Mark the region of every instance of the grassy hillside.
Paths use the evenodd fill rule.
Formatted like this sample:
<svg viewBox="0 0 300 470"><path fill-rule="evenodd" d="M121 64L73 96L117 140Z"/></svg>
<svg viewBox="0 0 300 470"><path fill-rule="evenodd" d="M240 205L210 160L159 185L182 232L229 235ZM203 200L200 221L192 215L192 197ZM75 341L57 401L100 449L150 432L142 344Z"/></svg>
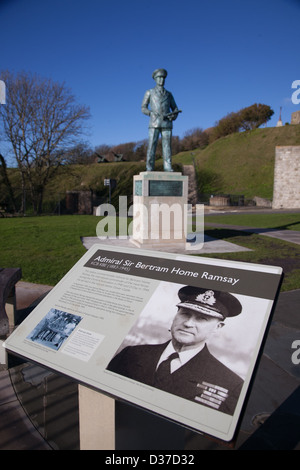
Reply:
<svg viewBox="0 0 300 470"><path fill-rule="evenodd" d="M232 135L219 139L202 150L198 149L191 151L179 153L173 157L173 166L175 171L182 171L182 165L195 163L198 174L198 188L200 193L243 195L247 198L258 196L272 200L275 153L275 146L300 145L300 125L290 125L279 128L263 128ZM117 179L117 185L112 194L112 203L117 206L119 195L127 195L130 203L133 184L133 175L145 170L145 162L121 162L84 165L72 165L59 168L56 176L47 186L45 193L44 213L52 213L58 201L64 201L66 191L92 189L101 198L108 197L108 188L104 186L104 178ZM9 175L16 193L21 197L21 185L17 169L11 169ZM163 170L162 160L160 158L156 163L156 170Z"/></svg>
<svg viewBox="0 0 300 470"><path fill-rule="evenodd" d="M199 182L202 192L214 192L234 194L242 194L249 198L256 196L272 199L273 195L273 184L275 153L275 146L300 145L300 125L290 125L279 128L262 128L247 132L230 135L216 141L203 150L195 151L195 158L199 176Z"/></svg>
<svg viewBox="0 0 300 470"><path fill-rule="evenodd" d="M300 125L291 125L278 128L263 128L231 135L220 139L211 144L203 150L197 149L193 151L183 152L173 157L174 169L180 171L183 164L191 164L195 161L199 179L198 184L200 192L209 193L242 194L247 198L252 198L256 196L272 199L273 195L273 187L275 152L275 146L300 145ZM132 194L132 176L141 171L145 171L145 163L114 163L110 164L94 165L78 169L77 181L75 185L78 189L91 187L103 190L103 179L109 177L117 179L118 183L115 193L116 196L123 194ZM162 169L162 163L161 159L156 162L156 169Z"/></svg>
<svg viewBox="0 0 300 470"><path fill-rule="evenodd" d="M118 207L118 198L122 195L128 196L128 201L130 204L130 199L133 193L133 176L145 170L145 163L141 162L113 162L109 163L82 165L75 165L63 167L59 171L55 179L52 180L47 187L46 198L52 198L59 192L63 197L66 191L79 190L87 190L92 189L100 197L104 198L108 196L108 187L104 185L104 179L115 179L117 183L111 194L112 198L112 203ZM163 171L163 166L162 161L158 161L156 168L158 170ZM174 170L181 171L181 166L174 163Z"/></svg>

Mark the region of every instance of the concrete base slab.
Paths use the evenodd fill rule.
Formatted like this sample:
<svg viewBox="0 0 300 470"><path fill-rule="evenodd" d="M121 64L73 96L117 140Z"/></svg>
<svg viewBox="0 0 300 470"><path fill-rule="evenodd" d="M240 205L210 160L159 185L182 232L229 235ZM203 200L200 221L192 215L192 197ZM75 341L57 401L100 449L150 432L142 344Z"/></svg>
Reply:
<svg viewBox="0 0 300 470"><path fill-rule="evenodd" d="M254 231L268 237L280 239L291 243L300 244L300 233L299 231L287 230L274 230L263 232L258 230Z"/></svg>
<svg viewBox="0 0 300 470"><path fill-rule="evenodd" d="M147 250L151 250L174 253L187 254L199 254L224 253L248 251L252 251L248 249L226 241L212 238L205 235L204 238L204 243L200 242L196 237L195 243L187 243L184 249L180 243L178 247L174 244L170 246L168 245L156 245L152 244L144 245L140 248ZM114 246L126 248L127 247L134 247L134 245L129 237L123 238L119 237L113 238L109 238L102 240L96 237L82 237L81 239L84 246L87 249L91 248L94 244L106 244L109 246Z"/></svg>

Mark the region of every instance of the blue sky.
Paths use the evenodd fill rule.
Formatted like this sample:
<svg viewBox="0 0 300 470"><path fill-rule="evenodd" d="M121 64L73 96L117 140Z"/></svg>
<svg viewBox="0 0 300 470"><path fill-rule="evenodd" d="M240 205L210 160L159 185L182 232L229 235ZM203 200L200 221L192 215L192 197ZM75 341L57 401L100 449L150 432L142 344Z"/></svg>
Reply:
<svg viewBox="0 0 300 470"><path fill-rule="evenodd" d="M67 84L81 104L89 105L91 111L90 134L86 139L92 147L102 144L113 145L147 138L148 118L141 113L141 103L145 90L156 85L151 76L154 69L163 67L169 71L165 87L172 92L179 108L184 111L174 123L174 134L182 138L185 132L195 127L208 128L228 113L259 102L271 106L276 113L267 126L276 126L281 105L283 122L290 122L291 113L300 109L300 105L291 103L292 82L300 79L299 59L300 49L300 0L206 0L0 0L0 70L27 71Z"/></svg>

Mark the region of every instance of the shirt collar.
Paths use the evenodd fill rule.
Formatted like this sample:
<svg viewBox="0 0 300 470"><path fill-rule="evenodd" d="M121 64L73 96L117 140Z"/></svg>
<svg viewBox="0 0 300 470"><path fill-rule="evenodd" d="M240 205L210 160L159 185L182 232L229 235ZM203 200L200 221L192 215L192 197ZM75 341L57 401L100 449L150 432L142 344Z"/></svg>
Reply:
<svg viewBox="0 0 300 470"><path fill-rule="evenodd" d="M178 353L179 355L179 359L175 360L179 363L179 367L183 365L187 362L197 354L204 348L205 344L206 343L204 343L199 346L195 348L188 350L183 351ZM167 359L172 353L176 352L173 346L172 341L170 341L165 349L162 354L158 363L158 365L163 361Z"/></svg>

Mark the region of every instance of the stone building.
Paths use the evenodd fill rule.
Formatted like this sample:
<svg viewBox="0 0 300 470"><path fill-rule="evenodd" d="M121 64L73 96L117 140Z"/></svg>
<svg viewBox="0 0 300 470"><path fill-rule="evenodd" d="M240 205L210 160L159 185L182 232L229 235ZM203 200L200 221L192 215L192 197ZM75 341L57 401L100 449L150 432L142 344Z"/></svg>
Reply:
<svg viewBox="0 0 300 470"><path fill-rule="evenodd" d="M275 159L274 178L273 198L272 207L274 209L279 209L284 208L289 209L296 208L296 209L300 208L300 146L277 146L276 149Z"/></svg>
<svg viewBox="0 0 300 470"><path fill-rule="evenodd" d="M291 124L300 124L300 111L296 111L292 113L291 118Z"/></svg>

